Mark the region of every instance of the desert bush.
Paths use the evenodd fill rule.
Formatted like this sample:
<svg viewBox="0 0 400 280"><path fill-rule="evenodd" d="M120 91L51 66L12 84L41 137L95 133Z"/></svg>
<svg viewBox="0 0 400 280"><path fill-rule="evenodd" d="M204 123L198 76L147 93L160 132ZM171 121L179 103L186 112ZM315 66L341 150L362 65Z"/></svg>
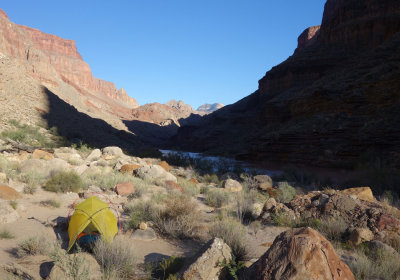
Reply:
<svg viewBox="0 0 400 280"><path fill-rule="evenodd" d="M199 193L199 191L195 184L194 184L190 182L185 179L178 177L178 183L182 188L185 194L192 196L197 196Z"/></svg>
<svg viewBox="0 0 400 280"><path fill-rule="evenodd" d="M212 189L206 193L205 201L207 205L208 205L215 208L219 208L229 203L230 197L229 193L221 189Z"/></svg>
<svg viewBox="0 0 400 280"><path fill-rule="evenodd" d="M400 263L398 257L394 256L391 252L380 249L370 249L365 246L357 249L353 252L354 256L354 259L348 263L348 264L356 279L360 280L367 279L380 279L385 280L400 279Z"/></svg>
<svg viewBox="0 0 400 280"><path fill-rule="evenodd" d="M241 182L242 180L242 185L244 188L251 189L256 189L258 184L254 177L247 173L241 173L240 176Z"/></svg>
<svg viewBox="0 0 400 280"><path fill-rule="evenodd" d="M343 240L348 227L347 223L340 217L336 218L325 218L320 220L320 223L314 221L314 225L317 230L329 240L332 241L339 241ZM313 224L310 225L313 226Z"/></svg>
<svg viewBox="0 0 400 280"><path fill-rule="evenodd" d="M218 264L229 271L229 279L237 280L239 279L238 275L239 271L245 267L245 265L243 261L236 261L235 257L234 257L228 262L224 259L223 261Z"/></svg>
<svg viewBox="0 0 400 280"><path fill-rule="evenodd" d="M0 240L3 239L12 239L16 237L9 231L10 230L5 229L4 229L0 231Z"/></svg>
<svg viewBox="0 0 400 280"><path fill-rule="evenodd" d="M265 197L261 195L260 195L258 191L254 189L250 189L250 190L246 187L244 187L242 192L239 193L234 196L235 198L235 212L238 219L243 223L247 223L253 220L252 213L253 208L253 204L259 202L263 202L265 201Z"/></svg>
<svg viewBox="0 0 400 280"><path fill-rule="evenodd" d="M20 164L19 163L15 161L11 161L6 157L2 155L0 155L0 172L5 173L7 176L8 177L13 179L17 177L19 173L20 168Z"/></svg>
<svg viewBox="0 0 400 280"><path fill-rule="evenodd" d="M47 147L52 148L57 147L65 143L65 139L57 135L53 135L51 130L49 130L47 135L41 131L39 127L29 125L25 124L21 124L20 122L14 120L9 122L14 127L10 129L3 131L1 135L4 138L9 138L12 140L32 146L39 147Z"/></svg>
<svg viewBox="0 0 400 280"><path fill-rule="evenodd" d="M119 279L131 279L134 277L134 273L136 266L136 259L133 247L129 244L129 240L125 240L124 238L120 238L116 237L112 243L107 243L100 239L96 241L95 245L93 250L95 258L102 268L105 280L106 279L114 278Z"/></svg>
<svg viewBox="0 0 400 280"><path fill-rule="evenodd" d="M41 255L46 254L48 246L48 245L45 238L31 237L21 242L18 246L15 251L15 255L20 258L21 258L27 255Z"/></svg>
<svg viewBox="0 0 400 280"><path fill-rule="evenodd" d="M213 183L217 185L221 185L221 182L218 177L215 173L211 174L206 174L200 178L200 181L204 183L211 184L209 183Z"/></svg>
<svg viewBox="0 0 400 280"><path fill-rule="evenodd" d="M81 157L85 158L92 152L94 148L91 147L87 144L82 142L82 141L78 144L72 144L71 147L72 148L76 150L81 156Z"/></svg>
<svg viewBox="0 0 400 280"><path fill-rule="evenodd" d="M139 178L137 178L125 173L125 174L116 171L109 173L101 173L103 172L83 176L83 180L86 186L94 185L100 187L101 189L108 190L113 188L117 184L126 182L130 182L134 185L136 191L136 186L140 186L147 187L148 183Z"/></svg>
<svg viewBox="0 0 400 280"><path fill-rule="evenodd" d="M177 152L179 153L171 153L167 155L162 157L162 159L169 163L168 164L176 166L187 167L191 164L191 160L190 156L182 153Z"/></svg>
<svg viewBox="0 0 400 280"><path fill-rule="evenodd" d="M233 254L237 260L244 260L247 254L246 239L246 234L247 230L237 219L227 216L214 222L210 230L210 235L213 237L218 237L224 240L224 241L231 249Z"/></svg>
<svg viewBox="0 0 400 280"><path fill-rule="evenodd" d="M180 194L172 193L165 199L165 208L162 209L154 219L153 221L160 232L168 236L182 239L196 237L197 233L196 228L198 221L199 213L196 209L196 205L194 201L188 196Z"/></svg>
<svg viewBox="0 0 400 280"><path fill-rule="evenodd" d="M44 176L42 172L36 171L31 171L27 173L23 173L19 175L19 180L22 182L26 183L26 185L24 188L23 192L27 194L34 194L39 186L43 183L45 177Z"/></svg>
<svg viewBox="0 0 400 280"><path fill-rule="evenodd" d="M159 264L156 270L157 276L159 276L164 280L164 279L168 280L177 279L175 275L180 269L183 266L184 260L183 258L174 256L169 257L171 258L163 258L161 262Z"/></svg>
<svg viewBox="0 0 400 280"><path fill-rule="evenodd" d="M55 265L61 270L66 279L87 280L90 276L90 269L81 252L80 248L78 246L78 250L76 254L68 254L65 250L61 249L60 244L56 242L53 246L52 250L49 253L49 257L53 260Z"/></svg>
<svg viewBox="0 0 400 280"><path fill-rule="evenodd" d="M201 186L200 189L200 194L207 194L211 189L211 187L209 186Z"/></svg>
<svg viewBox="0 0 400 280"><path fill-rule="evenodd" d="M13 200L11 200L10 202L9 200L9 204L15 211L17 209L18 205L17 201Z"/></svg>
<svg viewBox="0 0 400 280"><path fill-rule="evenodd" d="M287 183L289 182L279 182L278 185L279 191L277 199L281 202L283 203L287 203L291 201L296 195L296 191L295 188L294 188Z"/></svg>
<svg viewBox="0 0 400 280"><path fill-rule="evenodd" d="M126 206L125 211L129 214L130 218L129 219L126 223L125 225L125 229L136 229L142 221L143 222L152 221L157 214L156 212L159 211L158 207L151 200L149 201L144 201L132 202L127 205Z"/></svg>
<svg viewBox="0 0 400 280"><path fill-rule="evenodd" d="M84 187L84 183L80 176L75 172L71 171L67 172L63 171L53 175L45 184L44 187L45 190L55 192L79 192Z"/></svg>
<svg viewBox="0 0 400 280"><path fill-rule="evenodd" d="M298 225L298 221L292 217L292 216L287 213L283 211L279 211L276 213L271 214L272 219L275 225L276 224L278 226L293 227L297 227Z"/></svg>
<svg viewBox="0 0 400 280"><path fill-rule="evenodd" d="M50 200L45 200L40 202L40 205L47 207L58 208L60 208L61 205L60 202L57 201L53 199L48 199Z"/></svg>

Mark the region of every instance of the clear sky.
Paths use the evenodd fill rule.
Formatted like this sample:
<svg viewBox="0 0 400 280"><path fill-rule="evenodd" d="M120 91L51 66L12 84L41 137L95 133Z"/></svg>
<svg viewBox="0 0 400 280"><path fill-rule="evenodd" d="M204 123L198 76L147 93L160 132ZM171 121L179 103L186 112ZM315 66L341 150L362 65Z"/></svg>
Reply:
<svg viewBox="0 0 400 280"><path fill-rule="evenodd" d="M258 80L264 76L267 71L287 58L292 54L297 44L297 37L307 27L321 23L325 0L163 0L116 0L112 1L76 0L63 1L47 0L28 1L16 0L2 0L0 6L13 22L29 26L68 39L76 40L78 50L90 66L95 77L114 82L116 86L125 88L130 96L136 98L140 105L152 102L164 103L171 99L182 100L196 108L202 104L220 102L226 104L231 104L255 91L258 86Z"/></svg>

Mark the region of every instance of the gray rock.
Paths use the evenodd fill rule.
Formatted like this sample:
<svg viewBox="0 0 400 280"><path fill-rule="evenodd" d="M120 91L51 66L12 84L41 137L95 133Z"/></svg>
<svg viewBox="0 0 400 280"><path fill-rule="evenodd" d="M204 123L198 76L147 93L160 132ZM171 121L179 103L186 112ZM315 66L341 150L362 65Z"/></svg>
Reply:
<svg viewBox="0 0 400 280"><path fill-rule="evenodd" d="M74 167L74 169L73 169L78 175L82 175L88 168L88 166L84 164L79 166Z"/></svg>
<svg viewBox="0 0 400 280"><path fill-rule="evenodd" d="M223 188L228 191L233 192L238 192L242 191L242 186L238 181L231 179L227 179L227 180L223 182Z"/></svg>
<svg viewBox="0 0 400 280"><path fill-rule="evenodd" d="M265 210L269 211L273 208L276 207L277 203L275 199L273 198L269 198L265 203Z"/></svg>
<svg viewBox="0 0 400 280"><path fill-rule="evenodd" d="M21 173L26 173L39 172L45 174L49 173L46 170L47 166L47 162L45 160L37 159L29 159L24 161L23 161L21 165Z"/></svg>
<svg viewBox="0 0 400 280"><path fill-rule="evenodd" d="M135 240L148 241L152 241L157 239L157 236L155 232L152 228L148 228L144 230L136 230L136 231L132 233L131 238Z"/></svg>
<svg viewBox="0 0 400 280"><path fill-rule="evenodd" d="M157 165L146 165L134 171L135 175L144 180L148 180L153 182L157 180L158 181L172 181L176 183L177 183L177 180L175 176L174 176L170 173L164 170L161 166Z"/></svg>
<svg viewBox="0 0 400 280"><path fill-rule="evenodd" d="M376 240L371 240L373 241L369 242L369 246L371 249L380 250L386 251L392 254L399 259L400 259L400 255L395 249L388 245L380 241Z"/></svg>
<svg viewBox="0 0 400 280"><path fill-rule="evenodd" d="M108 147L104 147L102 151L104 156L114 156L116 157L123 156L123 152L121 148L115 146L112 146Z"/></svg>
<svg viewBox="0 0 400 280"><path fill-rule="evenodd" d="M89 161L95 161L99 160L102 154L100 150L101 149L95 149L87 156L86 160Z"/></svg>
<svg viewBox="0 0 400 280"><path fill-rule="evenodd" d="M212 280L225 279L221 274L223 270L223 266L219 265L222 261L230 262L231 258L231 250L227 244L225 244L223 240L219 238L214 238L207 243L193 259L194 260L187 268L183 270L183 279Z"/></svg>
<svg viewBox="0 0 400 280"><path fill-rule="evenodd" d="M263 190L265 190L269 188L272 188L273 184L273 182L270 176L266 175L258 175L253 177L253 178L257 183L257 188Z"/></svg>

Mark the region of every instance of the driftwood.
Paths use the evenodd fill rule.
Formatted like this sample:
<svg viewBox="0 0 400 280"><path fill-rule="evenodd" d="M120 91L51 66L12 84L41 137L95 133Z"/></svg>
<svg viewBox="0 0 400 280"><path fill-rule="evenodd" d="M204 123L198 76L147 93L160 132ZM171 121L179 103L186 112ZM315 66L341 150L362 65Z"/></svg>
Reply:
<svg viewBox="0 0 400 280"><path fill-rule="evenodd" d="M26 151L30 153L33 153L35 149L38 149L49 152L54 152L54 150L53 149L37 147L33 147L19 142L13 140L9 138L5 138L5 140L14 148L12 149L11 150L16 150L20 151L21 150ZM11 149L2 149L5 150L9 150Z"/></svg>

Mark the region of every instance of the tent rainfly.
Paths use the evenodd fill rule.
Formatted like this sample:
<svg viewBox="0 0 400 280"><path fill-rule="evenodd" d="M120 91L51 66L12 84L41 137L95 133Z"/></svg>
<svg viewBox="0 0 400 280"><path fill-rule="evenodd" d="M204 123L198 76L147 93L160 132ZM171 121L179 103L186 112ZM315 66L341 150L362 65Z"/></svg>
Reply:
<svg viewBox="0 0 400 280"><path fill-rule="evenodd" d="M117 219L110 209L108 204L102 201L95 196L91 196L76 206L74 213L71 217L68 227L69 242L68 251L70 250L83 233L91 234L97 232L105 242L111 242L117 233L118 231Z"/></svg>

